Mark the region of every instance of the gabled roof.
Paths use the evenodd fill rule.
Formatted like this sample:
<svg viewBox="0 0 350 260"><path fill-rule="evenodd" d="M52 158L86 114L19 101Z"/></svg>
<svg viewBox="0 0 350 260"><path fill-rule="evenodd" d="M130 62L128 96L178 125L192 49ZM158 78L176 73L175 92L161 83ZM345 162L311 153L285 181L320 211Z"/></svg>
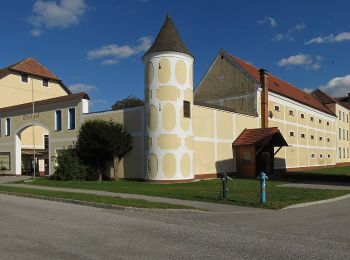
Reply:
<svg viewBox="0 0 350 260"><path fill-rule="evenodd" d="M319 89L317 89L310 93L317 98L324 104L328 104L339 103L336 99L330 96L324 92Z"/></svg>
<svg viewBox="0 0 350 260"><path fill-rule="evenodd" d="M243 131L236 139L233 143L233 146L255 145L263 145L270 144L274 146L288 146L288 145L283 136L278 128L279 127L272 127L270 128L264 128L248 129L244 129Z"/></svg>
<svg viewBox="0 0 350 260"><path fill-rule="evenodd" d="M326 113L331 115L335 114L331 111L317 99L317 98L310 94L305 92L298 88L286 82L271 74L268 74L268 86L269 90L278 94L284 96L293 100L309 106L318 110ZM242 68L253 78L258 82L260 82L260 78L259 69L248 63L223 50L224 53L228 55Z"/></svg>
<svg viewBox="0 0 350 260"><path fill-rule="evenodd" d="M53 98L36 101L34 102L35 106L36 107L58 103L62 102L71 101L79 101L83 99L87 99L90 100L89 95L83 92L81 93L73 94L69 95L61 96ZM6 112L17 111L21 109L25 109L32 108L33 104L32 102L27 102L29 103L25 103L17 105L6 107L0 108L0 114Z"/></svg>
<svg viewBox="0 0 350 260"><path fill-rule="evenodd" d="M193 57L191 53L187 48L183 42L170 16L168 14L153 44L144 55L145 56L148 54L157 52L168 51L183 53L187 54Z"/></svg>
<svg viewBox="0 0 350 260"><path fill-rule="evenodd" d="M50 79L59 80L59 78L54 74L37 61L33 58L29 57L25 59L6 68L6 69L29 74L38 76Z"/></svg>
<svg viewBox="0 0 350 260"><path fill-rule="evenodd" d="M32 57L29 57L25 59L7 67L2 69L0 69L0 79L14 72L19 73L24 73L52 80L57 81L66 92L68 94L72 94L72 93L58 77Z"/></svg>

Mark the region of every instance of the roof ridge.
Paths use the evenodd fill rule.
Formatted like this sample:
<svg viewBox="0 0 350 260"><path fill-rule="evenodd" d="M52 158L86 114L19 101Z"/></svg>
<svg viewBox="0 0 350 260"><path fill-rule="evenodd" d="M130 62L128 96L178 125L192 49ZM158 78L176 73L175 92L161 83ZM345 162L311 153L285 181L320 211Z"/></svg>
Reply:
<svg viewBox="0 0 350 260"><path fill-rule="evenodd" d="M272 74L273 73L268 73L270 80L268 80L269 84L269 90L277 93L281 95L286 96L299 102L307 105L321 111L334 115L334 113L318 99L311 94L278 77ZM235 60L240 67L244 70L256 80L260 83L259 74L259 69L253 65L239 58L224 50L227 54L231 56L231 58ZM286 95L283 91L277 90L272 89L272 82L279 87L278 83L273 81L279 81L284 85L297 93L294 98L292 96ZM312 100L318 103L313 104ZM300 100L305 99L307 100ZM283 89L286 90L286 88ZM303 95L303 97L300 96Z"/></svg>

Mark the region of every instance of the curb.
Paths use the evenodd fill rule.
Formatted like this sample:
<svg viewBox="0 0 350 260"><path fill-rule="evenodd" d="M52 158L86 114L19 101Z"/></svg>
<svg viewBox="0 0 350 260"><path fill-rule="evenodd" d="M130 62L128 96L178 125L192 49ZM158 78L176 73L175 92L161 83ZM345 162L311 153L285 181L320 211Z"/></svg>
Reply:
<svg viewBox="0 0 350 260"><path fill-rule="evenodd" d="M209 211L207 211L199 209L172 209L150 208L146 208L128 207L116 205L99 203L93 202L84 201L69 199L51 197L43 196L28 194L14 192L10 192L0 191L0 194L3 194L13 196L29 198L44 200L51 201L60 202L78 205L87 206L98 208L108 209L121 210L134 210L153 211L158 210L172 212L186 212L209 213Z"/></svg>
<svg viewBox="0 0 350 260"><path fill-rule="evenodd" d="M282 210L290 209L301 208L316 205L324 204L338 201L350 198L350 194L348 194L346 195L330 199L323 200L311 202L304 203L292 205L281 209Z"/></svg>

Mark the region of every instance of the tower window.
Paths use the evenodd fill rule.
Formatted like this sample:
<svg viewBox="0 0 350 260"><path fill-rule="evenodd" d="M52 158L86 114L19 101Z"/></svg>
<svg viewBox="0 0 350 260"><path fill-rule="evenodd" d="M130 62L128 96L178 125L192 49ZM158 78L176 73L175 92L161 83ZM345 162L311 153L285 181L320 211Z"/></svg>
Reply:
<svg viewBox="0 0 350 260"><path fill-rule="evenodd" d="M183 103L183 107L184 117L186 118L190 118L191 116L191 109L190 104L192 104L188 101L184 101Z"/></svg>

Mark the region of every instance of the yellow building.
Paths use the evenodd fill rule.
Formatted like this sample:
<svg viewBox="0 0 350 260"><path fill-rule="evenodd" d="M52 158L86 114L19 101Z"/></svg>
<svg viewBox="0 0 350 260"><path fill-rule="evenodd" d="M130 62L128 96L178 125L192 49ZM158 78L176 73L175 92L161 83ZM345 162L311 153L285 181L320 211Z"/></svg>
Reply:
<svg viewBox="0 0 350 260"><path fill-rule="evenodd" d="M350 109L349 97L333 98L319 90L307 93L276 77L262 69L257 68L226 52L221 50L195 90L193 86L194 57L184 44L171 19L168 15L154 43L142 58L145 69L145 106L119 110L88 113L88 97L85 93L72 94L56 76L33 59L27 59L0 71L0 111L1 125L0 148L0 166L6 174L21 174L30 171L26 158L33 158L33 147L37 149L40 156L37 162L39 171L53 174L55 165L51 158L76 140L77 131L84 120L96 118L115 121L123 124L128 132L132 134L134 142L133 149L120 163L119 178L140 179L160 182L189 181L198 178L216 177L219 173L231 173L240 170L240 174L252 176L262 170L262 165L266 166L270 174L275 170L296 170L339 165L350 165L349 151ZM36 108L33 114L33 100Z"/></svg>

